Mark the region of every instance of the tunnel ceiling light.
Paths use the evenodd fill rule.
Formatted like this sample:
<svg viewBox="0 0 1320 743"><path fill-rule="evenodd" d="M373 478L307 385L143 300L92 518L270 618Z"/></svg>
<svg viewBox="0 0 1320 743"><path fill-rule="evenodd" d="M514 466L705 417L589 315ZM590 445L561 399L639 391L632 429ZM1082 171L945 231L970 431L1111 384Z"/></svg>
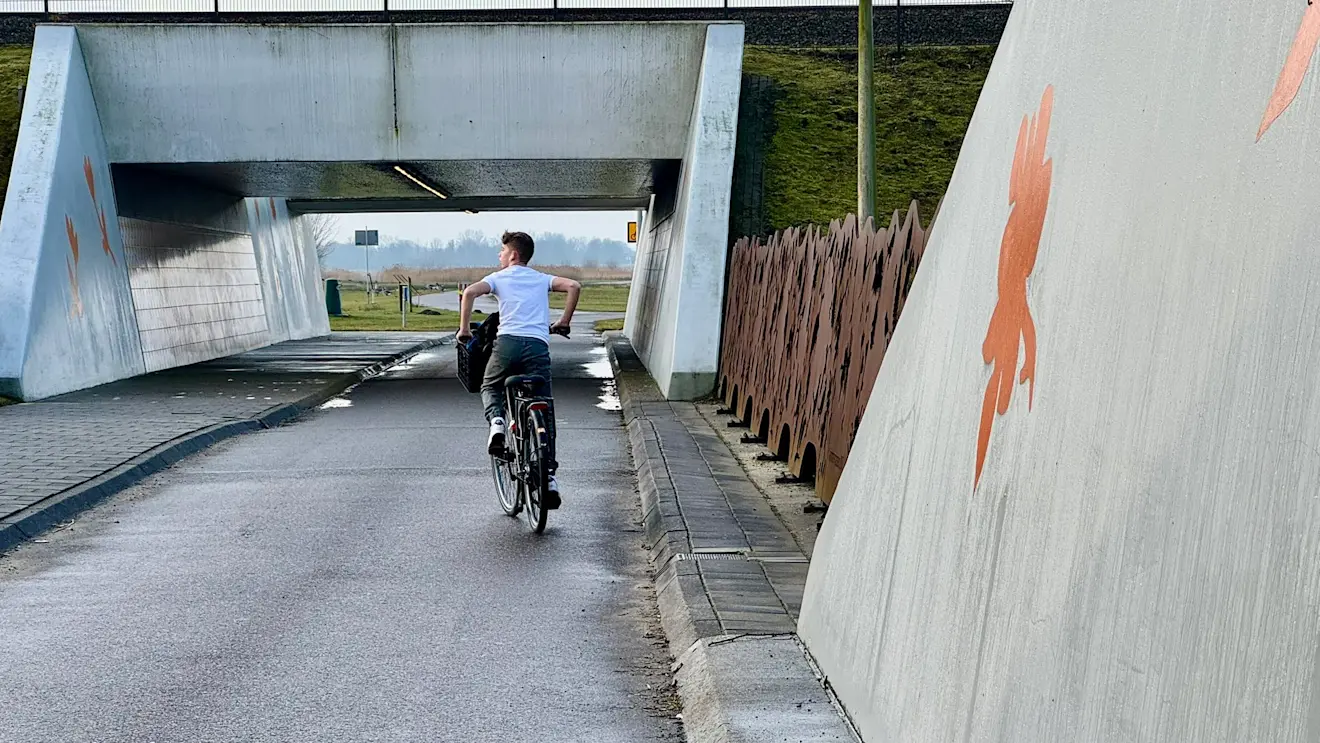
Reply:
<svg viewBox="0 0 1320 743"><path fill-rule="evenodd" d="M401 165L396 165L393 169L422 188L441 199L449 199L449 194L436 187L425 182L417 176L411 173Z"/></svg>

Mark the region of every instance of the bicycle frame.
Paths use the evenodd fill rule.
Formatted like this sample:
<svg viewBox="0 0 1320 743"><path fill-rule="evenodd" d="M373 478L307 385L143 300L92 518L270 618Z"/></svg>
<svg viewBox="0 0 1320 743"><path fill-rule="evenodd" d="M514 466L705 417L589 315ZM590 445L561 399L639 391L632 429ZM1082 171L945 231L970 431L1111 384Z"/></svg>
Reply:
<svg viewBox="0 0 1320 743"><path fill-rule="evenodd" d="M530 434L542 437L548 436L548 431L527 432L524 423L528 412L536 409L550 415L552 408L552 399L522 395L519 390L506 388L505 393L509 424L508 439L505 448L505 459L515 465L511 473L519 485L519 499L525 497L526 489L529 485L525 462L523 458L524 446L524 437Z"/></svg>

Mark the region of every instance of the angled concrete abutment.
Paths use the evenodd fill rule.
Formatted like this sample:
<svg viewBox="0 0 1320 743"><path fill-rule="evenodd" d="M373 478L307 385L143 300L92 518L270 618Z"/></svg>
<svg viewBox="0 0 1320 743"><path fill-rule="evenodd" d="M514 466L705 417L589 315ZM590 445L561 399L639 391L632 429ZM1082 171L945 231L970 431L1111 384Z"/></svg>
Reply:
<svg viewBox="0 0 1320 743"><path fill-rule="evenodd" d="M636 345L663 389L677 398L706 392L715 370L742 49L742 26L718 23L624 23L620 24L460 24L401 26L93 25L40 27L0 239L0 393L33 399L284 340L329 332L314 251L297 215L315 211L355 211L644 208L656 200L665 208L653 212L629 323ZM677 329L697 316L705 326L697 333Z"/></svg>
<svg viewBox="0 0 1320 743"><path fill-rule="evenodd" d="M1320 120L1320 3L1216 0L1191 4L1120 0L1018 0L985 86L913 287L884 360L813 556L801 618L801 634L867 741L939 742L1316 741L1320 738L1320 355L1320 213L1308 205L1320 172L1315 146Z"/></svg>

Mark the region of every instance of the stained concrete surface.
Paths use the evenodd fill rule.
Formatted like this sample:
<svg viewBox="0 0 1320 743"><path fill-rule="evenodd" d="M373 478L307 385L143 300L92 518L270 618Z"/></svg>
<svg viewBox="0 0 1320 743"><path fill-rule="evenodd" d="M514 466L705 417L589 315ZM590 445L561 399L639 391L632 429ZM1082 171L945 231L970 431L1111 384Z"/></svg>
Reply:
<svg viewBox="0 0 1320 743"><path fill-rule="evenodd" d="M619 414L607 380L599 379L601 348L587 337L554 341L564 504L539 538L501 513L494 499L477 396L465 393L454 377L452 347L437 348L333 401L299 423L233 440L171 469L85 515L71 526L0 560L0 635L6 637L0 697L17 702L0 707L0 740L231 740L678 741L682 734L637 532L637 504Z"/></svg>

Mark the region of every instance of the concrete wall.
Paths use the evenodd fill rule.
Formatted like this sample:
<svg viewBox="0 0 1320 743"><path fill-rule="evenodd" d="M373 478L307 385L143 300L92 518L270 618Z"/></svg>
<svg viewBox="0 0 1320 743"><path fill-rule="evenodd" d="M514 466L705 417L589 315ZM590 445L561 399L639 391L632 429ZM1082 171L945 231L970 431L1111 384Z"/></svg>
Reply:
<svg viewBox="0 0 1320 743"><path fill-rule="evenodd" d="M19 138L0 227L0 395L31 399L140 373L144 369L105 142L78 40L73 28L47 27L39 30L30 70Z"/></svg>
<svg viewBox="0 0 1320 743"><path fill-rule="evenodd" d="M320 285L320 272L312 240L295 218L291 218L282 199L244 199L217 192L189 180L130 167L116 167L116 181L133 270L131 280L148 371L199 362L287 340L329 334L329 327Z"/></svg>
<svg viewBox="0 0 1320 743"><path fill-rule="evenodd" d="M126 219L122 220L132 268L131 281L145 366L148 371L175 367L247 350L268 343L267 314L251 236L204 227Z"/></svg>
<svg viewBox="0 0 1320 743"><path fill-rule="evenodd" d="M359 161L519 159L674 159L682 156L688 141L690 102L700 68L706 27L700 24L345 26L301 27L170 25L80 26L95 89L108 92L100 102L111 155L114 162L187 163L266 161Z"/></svg>
<svg viewBox="0 0 1320 743"><path fill-rule="evenodd" d="M1141 0L1019 0L1001 44L915 284L891 344L813 558L800 632L868 741L1320 741L1320 375L1320 338L1315 321L1320 279L1320 212L1307 208L1320 168L1313 151L1320 124L1320 71L1310 68L1320 5L1265 0L1152 3ZM1035 116L1039 151L1018 138L1027 116ZM1283 112L1257 143L1258 129L1272 99Z"/></svg>
<svg viewBox="0 0 1320 743"><path fill-rule="evenodd" d="M290 339L312 337L329 333L314 247L306 230L290 218L282 200L235 198L184 180L108 165L96 110L73 27L46 27L38 37L16 161L0 227L0 394L23 399L37 399L147 372L204 361ZM78 242L72 250L70 229Z"/></svg>
<svg viewBox="0 0 1320 743"><path fill-rule="evenodd" d="M639 295L624 329L665 396L671 399L692 399L709 393L714 388L717 371L727 255L731 183L736 135L744 34L740 25L709 26L676 200L671 214L652 214L645 241L638 245L633 292Z"/></svg>
<svg viewBox="0 0 1320 743"><path fill-rule="evenodd" d="M314 337L329 334L329 323L323 293L320 266L316 256L314 242L301 217L291 218L283 199L247 199L247 206L255 251L260 263L263 289L266 297L267 318L272 337L282 340Z"/></svg>
<svg viewBox="0 0 1320 743"><path fill-rule="evenodd" d="M645 283L640 288L638 349L668 396L685 399L711 391L717 365L744 29L736 24L660 23L652 24L363 26L117 25L50 28L38 37L37 56L57 34L85 50L77 101L29 94L13 183L54 170L40 162L51 119L69 114L96 137L99 169L112 162L121 208L116 216L107 174L103 196L110 199L108 245L119 246L120 219L131 238L130 260L114 264L121 320L93 332L96 342L121 344L120 353L96 357L106 370L71 373L40 394L222 355L271 342L328 332L316 258L308 231L290 216L281 193L301 188L303 198L344 196L337 180L357 180L348 191L389 187L433 198L389 167L402 159L421 172L439 164L538 163L567 176L554 181L567 198L665 195L667 206L648 235ZM38 199L4 218L14 258L55 255L49 243L38 252L21 244L25 221L58 220L59 201ZM25 331L12 343L14 360L58 336ZM331 166L298 178L296 165ZM26 313L36 291L18 293ZM71 152L57 136L50 152Z"/></svg>

